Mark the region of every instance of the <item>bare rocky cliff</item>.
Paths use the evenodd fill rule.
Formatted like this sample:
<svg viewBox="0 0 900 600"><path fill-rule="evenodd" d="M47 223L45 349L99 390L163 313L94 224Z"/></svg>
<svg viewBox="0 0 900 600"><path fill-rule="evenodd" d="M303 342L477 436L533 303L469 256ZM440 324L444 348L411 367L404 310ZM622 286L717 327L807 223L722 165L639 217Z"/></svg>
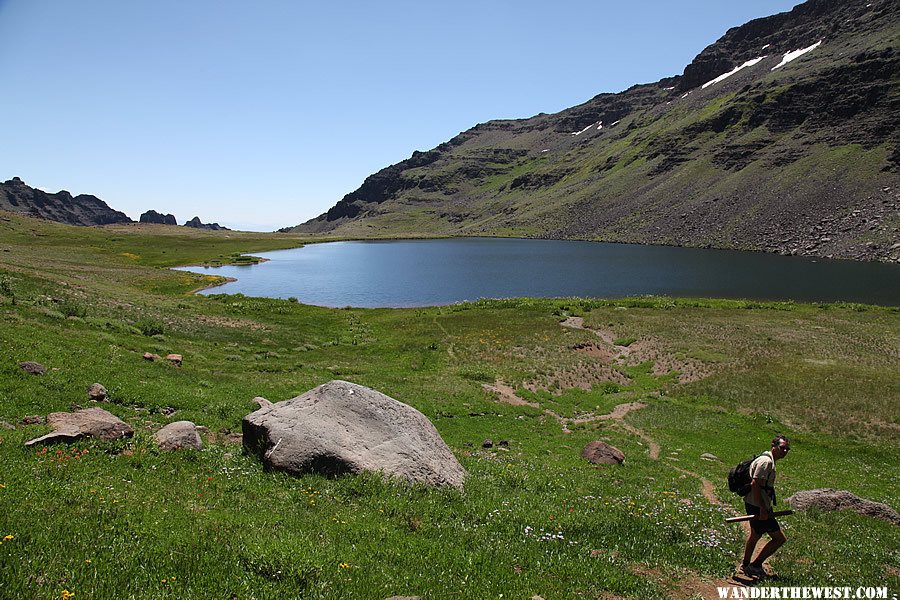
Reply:
<svg viewBox="0 0 900 600"><path fill-rule="evenodd" d="M702 52L679 75L614 94L601 94L584 103L555 114L482 123L427 152L416 152L408 159L373 174L326 213L291 230L351 237L446 235L487 235L597 240L759 250L791 254L884 260L900 260L900 91L896 82L900 67L900 5L890 0L810 0L788 12L752 21L732 29Z"/></svg>

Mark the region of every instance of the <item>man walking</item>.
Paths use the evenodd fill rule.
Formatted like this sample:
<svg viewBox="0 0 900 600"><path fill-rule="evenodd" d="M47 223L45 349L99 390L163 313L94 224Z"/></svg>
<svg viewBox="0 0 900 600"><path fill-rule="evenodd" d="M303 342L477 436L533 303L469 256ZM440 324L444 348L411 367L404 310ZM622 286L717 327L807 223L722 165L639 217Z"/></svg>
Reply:
<svg viewBox="0 0 900 600"><path fill-rule="evenodd" d="M771 515L773 506L776 502L774 486L776 475L775 462L785 457L790 449L789 439L779 434L772 441L771 451L765 452L754 460L750 467L751 487L750 491L744 498L747 514L758 515L755 519L749 521L751 529L745 548L741 569L745 575L756 577L767 576L762 564L786 542L786 538L775 518ZM770 538L755 559L751 560L757 545L764 534L768 534Z"/></svg>

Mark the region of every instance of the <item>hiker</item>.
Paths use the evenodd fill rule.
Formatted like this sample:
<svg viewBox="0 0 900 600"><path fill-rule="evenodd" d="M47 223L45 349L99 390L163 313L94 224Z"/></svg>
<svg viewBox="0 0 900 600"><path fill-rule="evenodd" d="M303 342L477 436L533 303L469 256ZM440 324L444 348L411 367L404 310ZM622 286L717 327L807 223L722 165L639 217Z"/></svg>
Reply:
<svg viewBox="0 0 900 600"><path fill-rule="evenodd" d="M756 518L749 521L751 530L746 543L741 569L747 575L755 577L767 576L762 564L786 542L786 538L777 521L770 513L776 501L774 486L776 475L775 462L785 457L790 449L789 439L779 434L772 441L771 450L763 453L753 461L750 467L751 487L749 493L744 496L745 507L748 515L755 514ZM764 534L768 534L770 539L758 554L755 560L751 560L757 544Z"/></svg>

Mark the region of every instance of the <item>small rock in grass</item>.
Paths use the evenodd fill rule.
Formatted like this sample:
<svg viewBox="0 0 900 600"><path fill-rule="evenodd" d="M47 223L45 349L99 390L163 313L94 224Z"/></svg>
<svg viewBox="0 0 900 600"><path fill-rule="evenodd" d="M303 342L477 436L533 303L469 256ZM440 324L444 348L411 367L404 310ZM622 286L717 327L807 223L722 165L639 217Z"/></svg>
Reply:
<svg viewBox="0 0 900 600"><path fill-rule="evenodd" d="M14 430L15 426L5 421L0 421L0 429L10 430Z"/></svg>
<svg viewBox="0 0 900 600"><path fill-rule="evenodd" d="M482 443L482 448L492 448L494 445L493 440L489 439L485 439Z"/></svg>
<svg viewBox="0 0 900 600"><path fill-rule="evenodd" d="M170 354L166 356L166 360L167 360L172 364L179 367L182 366L183 359L182 355L178 354Z"/></svg>
<svg viewBox="0 0 900 600"><path fill-rule="evenodd" d="M504 440L506 439L498 441L498 445L499 447L508 448L510 444L509 440Z"/></svg>
<svg viewBox="0 0 900 600"><path fill-rule="evenodd" d="M104 401L107 397L107 390L102 384L98 383L94 383L88 388L87 392L89 397L93 401Z"/></svg>
<svg viewBox="0 0 900 600"><path fill-rule="evenodd" d="M156 442L161 450L170 451L181 449L188 449L201 450L203 445L195 424L189 421L179 421L168 424L158 431L154 436Z"/></svg>
<svg viewBox="0 0 900 600"><path fill-rule="evenodd" d="M18 366L23 370L28 373L35 375L44 375L48 369L39 363L30 361L19 362Z"/></svg>
<svg viewBox="0 0 900 600"><path fill-rule="evenodd" d="M705 453L700 456L701 460L702 459L710 461L718 461L719 459L718 457L710 453Z"/></svg>
<svg viewBox="0 0 900 600"><path fill-rule="evenodd" d="M161 356L149 352L145 352L143 355L144 360L152 361L159 360Z"/></svg>
<svg viewBox="0 0 900 600"><path fill-rule="evenodd" d="M625 459L624 454L617 448L601 441L595 441L587 444L582 451L581 456L593 464L623 464Z"/></svg>
<svg viewBox="0 0 900 600"><path fill-rule="evenodd" d="M29 425L43 424L46 422L45 417L38 415L29 415L22 418L21 424L26 426Z"/></svg>

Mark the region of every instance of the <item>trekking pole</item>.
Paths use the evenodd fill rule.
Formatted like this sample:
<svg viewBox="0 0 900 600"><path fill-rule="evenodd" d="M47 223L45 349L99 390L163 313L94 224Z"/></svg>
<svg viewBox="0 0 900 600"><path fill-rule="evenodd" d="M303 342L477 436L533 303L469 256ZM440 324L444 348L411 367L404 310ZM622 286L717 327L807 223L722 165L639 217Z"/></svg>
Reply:
<svg viewBox="0 0 900 600"><path fill-rule="evenodd" d="M757 518L757 515L745 515L741 516L726 518L725 521L729 523L740 522L752 520ZM792 510L785 510L769 513L773 517L786 516L791 515L795 512Z"/></svg>

